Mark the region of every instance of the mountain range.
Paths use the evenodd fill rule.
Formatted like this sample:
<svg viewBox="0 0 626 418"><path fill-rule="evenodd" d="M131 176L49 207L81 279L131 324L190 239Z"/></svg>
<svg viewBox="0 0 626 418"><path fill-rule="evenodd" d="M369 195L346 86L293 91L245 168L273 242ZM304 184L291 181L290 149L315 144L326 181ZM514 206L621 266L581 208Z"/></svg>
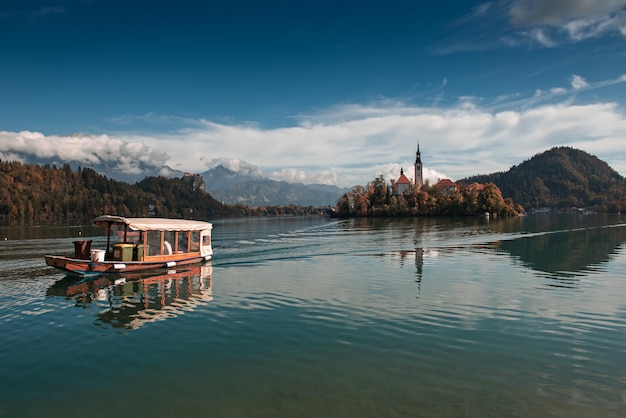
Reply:
<svg viewBox="0 0 626 418"><path fill-rule="evenodd" d="M341 195L350 189L340 188L334 185L291 183L273 180L256 173L246 172L242 174L228 168L224 165L220 164L201 174L207 191L217 200L227 204L241 204L251 206L285 206L291 204L306 206L333 206Z"/></svg>
<svg viewBox="0 0 626 418"><path fill-rule="evenodd" d="M503 196L512 198L516 204L521 204L527 211L544 207L558 208L580 207L611 211L616 211L626 205L626 180L605 162L583 151L567 147L555 147L512 167L508 171L473 176L462 179L458 183L493 183L499 187ZM240 204L248 206L285 206L289 205L312 206L334 206L340 197L353 188L340 188L333 185L292 183L274 180L264 176L259 168L237 159L212 160L212 167L200 175L205 184L205 189L216 201L228 204ZM184 172L166 167L159 169L147 167L142 174L121 174L116 168L116 162L98 164L86 164L82 165L110 178L132 184L150 177L182 178ZM28 164L59 166L66 165L57 161L40 159L35 161L24 156L21 161L29 160ZM81 164L69 162L70 166L76 171Z"/></svg>
<svg viewBox="0 0 626 418"><path fill-rule="evenodd" d="M306 206L323 206L334 205L339 197L349 189L332 185L293 183L273 180L263 175L259 167L247 163L239 159L216 159L211 162L212 168L200 174L206 185L206 189L216 200L226 204L241 204L251 206L285 206L291 204ZM62 166L66 164L76 171L82 168L89 168L111 179L131 184L142 182L145 178L162 176L169 178L180 178L184 176L184 171L165 166L159 168L139 162L137 174L122 172L116 168L118 162L82 163L74 161L64 162L54 158L38 158L31 155L17 155L20 160L28 164L56 166Z"/></svg>

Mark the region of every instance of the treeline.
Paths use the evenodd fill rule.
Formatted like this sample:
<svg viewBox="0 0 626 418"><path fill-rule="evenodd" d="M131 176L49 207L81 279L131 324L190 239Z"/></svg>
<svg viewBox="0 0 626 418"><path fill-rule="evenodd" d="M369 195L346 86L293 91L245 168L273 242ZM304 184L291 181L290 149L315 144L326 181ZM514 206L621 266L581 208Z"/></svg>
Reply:
<svg viewBox="0 0 626 418"><path fill-rule="evenodd" d="M364 187L358 186L338 199L333 215L340 217L369 216L471 216L488 214L505 217L514 216L523 211L522 207L514 204L511 198L504 199L499 188L494 183L480 184L476 183L453 190L446 188L426 185L418 190L411 185L405 192L399 194L396 183L389 184L380 176Z"/></svg>
<svg viewBox="0 0 626 418"><path fill-rule="evenodd" d="M249 206L241 204L234 204L230 205L226 205L231 216L302 216L310 216L325 215L328 209L314 206L304 206L291 204L287 205L263 206Z"/></svg>
<svg viewBox="0 0 626 418"><path fill-rule="evenodd" d="M599 212L617 212L626 210L626 180L605 162L583 151L567 147L556 147L537 155L505 172L470 177L462 181L469 182L492 182L498 185L504 195L509 196L528 210L546 207L557 209L567 209L574 207L590 209Z"/></svg>
<svg viewBox="0 0 626 418"><path fill-rule="evenodd" d="M205 192L193 188L193 184L185 179L168 179L161 177L150 177L134 185L109 179L89 168L80 168L75 172L68 164L61 167L46 165L32 165L15 162L0 161L0 220L34 222L62 222L85 221L102 214L114 214L122 216L148 216L208 218L225 212L224 207Z"/></svg>
<svg viewBox="0 0 626 418"><path fill-rule="evenodd" d="M9 222L43 223L88 222L95 217L104 214L137 217L151 216L193 219L211 219L216 217L249 216L319 215L319 208L294 205L265 207L251 207L244 205L225 205L217 201L205 191L204 182L199 174L180 178L148 177L134 185L110 179L89 168L79 168L75 171L67 164L61 167L54 165L34 165L0 160L0 221Z"/></svg>

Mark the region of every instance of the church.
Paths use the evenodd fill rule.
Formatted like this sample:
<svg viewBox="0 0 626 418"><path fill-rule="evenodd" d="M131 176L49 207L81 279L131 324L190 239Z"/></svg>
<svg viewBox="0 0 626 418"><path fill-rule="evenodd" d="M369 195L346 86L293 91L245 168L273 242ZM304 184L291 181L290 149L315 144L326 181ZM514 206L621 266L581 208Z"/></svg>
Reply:
<svg viewBox="0 0 626 418"><path fill-rule="evenodd" d="M418 141L416 155L416 159L414 164L415 174L414 186L416 190L420 190L420 188L424 185L423 180L423 168L421 159L421 155ZM396 182L397 188L397 193L402 194L408 189L411 182L406 176L401 167L400 176Z"/></svg>
<svg viewBox="0 0 626 418"><path fill-rule="evenodd" d="M415 174L414 187L418 192L424 185L423 172L423 167L421 159L421 155L419 145L419 141L417 145L416 157L414 165ZM400 176L396 182L397 190L397 194L402 194L407 190L411 184L411 180L405 175L401 167ZM451 180L446 178L439 180L435 186L443 189L448 193L454 193L458 191L458 185Z"/></svg>

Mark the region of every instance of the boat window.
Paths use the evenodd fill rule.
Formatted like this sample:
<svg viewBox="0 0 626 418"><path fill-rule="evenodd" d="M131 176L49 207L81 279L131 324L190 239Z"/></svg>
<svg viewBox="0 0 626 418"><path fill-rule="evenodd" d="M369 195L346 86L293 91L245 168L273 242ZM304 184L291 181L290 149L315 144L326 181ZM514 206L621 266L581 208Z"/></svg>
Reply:
<svg viewBox="0 0 626 418"><path fill-rule="evenodd" d="M202 246L210 246L211 244L211 236L209 235L204 235L202 238Z"/></svg>
<svg viewBox="0 0 626 418"><path fill-rule="evenodd" d="M173 231L164 231L162 254L165 255L170 255L174 253L175 249L175 232Z"/></svg>
<svg viewBox="0 0 626 418"><path fill-rule="evenodd" d="M198 252L200 251L199 244L199 240L200 240L199 236L199 232L195 231L191 233L191 246L190 251L193 252Z"/></svg>
<svg viewBox="0 0 626 418"><path fill-rule="evenodd" d="M179 232L178 233L178 247L177 249L178 253L185 253L189 252L189 235L188 231L181 231Z"/></svg>
<svg viewBox="0 0 626 418"><path fill-rule="evenodd" d="M111 236L114 240L117 236L117 242L124 243L124 242L129 243L139 243L141 240L141 235L139 231L134 231L129 229L125 230L124 226L118 225L112 225L111 230Z"/></svg>
<svg viewBox="0 0 626 418"><path fill-rule="evenodd" d="M153 256L160 255L161 241L161 231L147 231L147 235L148 255Z"/></svg>

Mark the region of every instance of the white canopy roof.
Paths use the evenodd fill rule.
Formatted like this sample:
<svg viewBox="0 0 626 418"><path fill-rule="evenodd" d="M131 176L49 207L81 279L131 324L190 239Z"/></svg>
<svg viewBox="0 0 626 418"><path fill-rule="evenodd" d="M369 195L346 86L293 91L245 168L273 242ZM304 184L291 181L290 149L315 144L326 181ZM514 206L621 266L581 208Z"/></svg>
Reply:
<svg viewBox="0 0 626 418"><path fill-rule="evenodd" d="M212 224L208 222L182 219L154 218L127 218L119 216L107 215L103 215L92 220L93 224L97 226L120 225L127 225L129 229L139 231L195 231L208 230L212 229Z"/></svg>

